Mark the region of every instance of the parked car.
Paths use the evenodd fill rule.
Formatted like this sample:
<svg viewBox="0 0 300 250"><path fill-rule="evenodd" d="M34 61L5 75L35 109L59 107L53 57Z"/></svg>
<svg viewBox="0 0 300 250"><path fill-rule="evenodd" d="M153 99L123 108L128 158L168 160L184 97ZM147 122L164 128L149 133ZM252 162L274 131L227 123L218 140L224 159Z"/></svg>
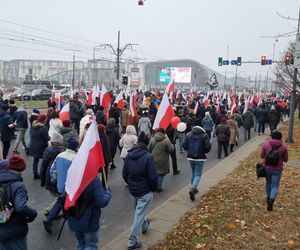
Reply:
<svg viewBox="0 0 300 250"><path fill-rule="evenodd" d="M52 91L49 89L35 89L37 90L33 90L31 95L31 99L34 100L46 100L52 96Z"/></svg>
<svg viewBox="0 0 300 250"><path fill-rule="evenodd" d="M26 91L23 89L16 89L16 90L12 92L9 96L10 99L17 100L21 100L23 99L23 95L24 95Z"/></svg>

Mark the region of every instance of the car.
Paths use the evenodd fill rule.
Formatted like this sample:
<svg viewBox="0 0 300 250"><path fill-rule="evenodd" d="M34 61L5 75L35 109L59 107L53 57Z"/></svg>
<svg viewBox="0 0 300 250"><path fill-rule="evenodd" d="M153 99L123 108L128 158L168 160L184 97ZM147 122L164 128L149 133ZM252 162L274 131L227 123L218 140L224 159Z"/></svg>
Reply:
<svg viewBox="0 0 300 250"><path fill-rule="evenodd" d="M21 100L23 99L23 95L24 95L26 91L23 89L16 89L16 90L12 92L9 96L10 99L17 100Z"/></svg>
<svg viewBox="0 0 300 250"><path fill-rule="evenodd" d="M32 91L31 95L31 99L34 100L46 100L52 96L52 91L49 89L43 88L45 89L36 89Z"/></svg>

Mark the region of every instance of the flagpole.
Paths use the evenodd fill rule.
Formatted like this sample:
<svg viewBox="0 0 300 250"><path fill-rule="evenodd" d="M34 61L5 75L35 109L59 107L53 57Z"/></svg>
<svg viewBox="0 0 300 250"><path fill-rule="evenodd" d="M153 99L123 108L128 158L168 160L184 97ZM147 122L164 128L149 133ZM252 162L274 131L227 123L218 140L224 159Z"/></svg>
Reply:
<svg viewBox="0 0 300 250"><path fill-rule="evenodd" d="M102 181L104 182L106 190L108 189L108 185L106 176L105 169L103 168L101 168L102 177Z"/></svg>

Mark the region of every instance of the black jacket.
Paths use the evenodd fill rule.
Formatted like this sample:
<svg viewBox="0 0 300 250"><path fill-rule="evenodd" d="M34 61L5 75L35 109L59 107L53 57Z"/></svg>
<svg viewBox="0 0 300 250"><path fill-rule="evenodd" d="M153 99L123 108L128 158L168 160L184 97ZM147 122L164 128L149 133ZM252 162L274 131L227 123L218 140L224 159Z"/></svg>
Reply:
<svg viewBox="0 0 300 250"><path fill-rule="evenodd" d="M13 120L11 116L5 111L1 109L0 110L0 126L1 140L4 141L11 141L13 138ZM10 124L12 127L11 129L9 126Z"/></svg>
<svg viewBox="0 0 300 250"><path fill-rule="evenodd" d="M47 148L48 144L48 142L50 138L48 134L48 130L46 126L42 123L38 122L31 128L30 136L31 134L30 141L30 155L36 158L42 158L44 150Z"/></svg>
<svg viewBox="0 0 300 250"><path fill-rule="evenodd" d="M120 115L120 111L119 109L115 107L111 107L111 109L109 111L109 118L114 118L115 120L115 124L117 124L118 126L119 122Z"/></svg>
<svg viewBox="0 0 300 250"><path fill-rule="evenodd" d="M83 118L84 114L84 108L80 101L76 99L75 99L70 102L70 119L73 121L77 120L81 120Z"/></svg>
<svg viewBox="0 0 300 250"><path fill-rule="evenodd" d="M107 125L107 121L104 111L100 110L99 109L96 113L96 120L97 124L102 124L106 126Z"/></svg>
<svg viewBox="0 0 300 250"><path fill-rule="evenodd" d="M27 129L28 127L28 116L27 112L23 109L19 108L14 114L13 117L13 121L14 121L16 125L15 127L18 128L22 128Z"/></svg>
<svg viewBox="0 0 300 250"><path fill-rule="evenodd" d="M109 124L106 127L106 135L108 136L110 149L111 154L113 157L116 153L118 145L119 145L120 135L118 126L113 125Z"/></svg>

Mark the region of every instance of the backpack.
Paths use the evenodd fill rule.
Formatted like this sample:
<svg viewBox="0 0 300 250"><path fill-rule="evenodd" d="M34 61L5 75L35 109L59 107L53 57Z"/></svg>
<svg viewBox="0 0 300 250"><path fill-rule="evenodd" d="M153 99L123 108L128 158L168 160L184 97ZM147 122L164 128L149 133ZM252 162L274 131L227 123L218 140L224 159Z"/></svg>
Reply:
<svg viewBox="0 0 300 250"><path fill-rule="evenodd" d="M265 160L265 164L268 165L273 166L277 166L280 160L280 156L278 150L281 146L278 147L274 146L273 146L271 150L266 154Z"/></svg>
<svg viewBox="0 0 300 250"><path fill-rule="evenodd" d="M11 194L10 183L1 183L0 186L0 224L3 224L9 221L11 218L14 210L13 205L11 202Z"/></svg>
<svg viewBox="0 0 300 250"><path fill-rule="evenodd" d="M188 157L195 159L198 159L203 157L204 155L204 141L201 135L197 134L196 134L192 132L191 136L188 141L187 156Z"/></svg>
<svg viewBox="0 0 300 250"><path fill-rule="evenodd" d="M79 198L76 201L75 205L71 207L67 210L63 209L63 217L66 219L70 218L68 217L73 217L77 219L81 218L86 207L86 204L84 200L84 196L82 193ZM68 193L65 193L59 197L60 201L60 202L64 208L64 206L65 202L67 194Z"/></svg>

